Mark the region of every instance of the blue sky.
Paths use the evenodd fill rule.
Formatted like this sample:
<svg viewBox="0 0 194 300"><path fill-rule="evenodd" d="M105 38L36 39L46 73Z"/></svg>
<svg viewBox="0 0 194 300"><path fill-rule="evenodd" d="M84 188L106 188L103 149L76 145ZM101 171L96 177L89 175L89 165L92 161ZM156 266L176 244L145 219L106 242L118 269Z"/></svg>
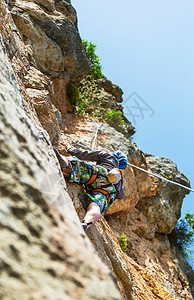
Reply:
<svg viewBox="0 0 194 300"><path fill-rule="evenodd" d="M192 188L194 188L194 174L193 170L194 164L194 89L194 0L168 0L124 0L120 2L108 0L100 0L96 2L89 0L71 0L78 14L78 25L81 38L97 43L97 53L101 59L105 76L121 87L124 93L123 97L124 101L135 91L155 112L151 117L151 111L144 111L144 118L136 118L136 133L133 140L145 152L171 159L182 173L190 179ZM190 193L184 200L182 211L182 218L189 209L194 214L194 193ZM134 106L131 97L126 105Z"/></svg>

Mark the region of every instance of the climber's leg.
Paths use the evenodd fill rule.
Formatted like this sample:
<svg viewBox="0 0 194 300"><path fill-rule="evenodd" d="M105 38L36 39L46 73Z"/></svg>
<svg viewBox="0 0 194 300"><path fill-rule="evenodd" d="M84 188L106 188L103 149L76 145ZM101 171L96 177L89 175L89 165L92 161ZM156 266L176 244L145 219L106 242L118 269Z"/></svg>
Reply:
<svg viewBox="0 0 194 300"><path fill-rule="evenodd" d="M99 220L100 216L106 211L108 207L107 200L105 196L99 192L95 192L91 194L91 195L87 193L82 193L79 195L81 203L86 211L86 214L83 221L82 225L85 231Z"/></svg>
<svg viewBox="0 0 194 300"><path fill-rule="evenodd" d="M88 167L88 166L87 162L81 161L78 159L71 159L70 161L70 165L71 177L69 181L70 182L72 182L80 184L80 185L86 183L90 179L92 172L92 167Z"/></svg>
<svg viewBox="0 0 194 300"><path fill-rule="evenodd" d="M61 167L61 169L64 175L69 181L70 182L74 182L79 184L83 184L87 182L90 178L93 171L92 168L92 166L87 164L87 162L81 161L79 159L70 157L67 157L60 155L58 151L53 147L53 148L58 159Z"/></svg>
<svg viewBox="0 0 194 300"><path fill-rule="evenodd" d="M95 202L91 201L91 202L88 206L86 214L84 218L84 219L83 223L87 224L87 227L83 229L87 230L85 229L87 229L96 223L99 219L101 215L100 208Z"/></svg>

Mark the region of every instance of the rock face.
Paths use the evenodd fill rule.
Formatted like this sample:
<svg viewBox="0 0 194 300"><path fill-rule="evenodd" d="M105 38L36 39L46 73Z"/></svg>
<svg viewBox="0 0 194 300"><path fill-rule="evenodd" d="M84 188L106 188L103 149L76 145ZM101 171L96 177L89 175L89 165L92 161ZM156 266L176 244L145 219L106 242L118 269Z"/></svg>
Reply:
<svg viewBox="0 0 194 300"><path fill-rule="evenodd" d="M126 299L130 299L131 295L136 299L192 299L189 289L188 279L179 265L180 257L176 256L176 251L171 246L166 234L172 231L175 226L180 213L180 209L183 198L187 191L181 189L177 186L171 186L170 184L152 177L135 169L128 167L124 172L125 200L116 200L106 213L104 219L88 231L88 235L94 244L104 262L113 269L117 277L117 283L123 287L122 292ZM176 165L167 159L146 155L133 143L104 123L98 136L98 145L99 149L105 149L110 152L119 149L128 155L129 162L145 168L159 174L163 174L169 177L173 172L174 180L189 187L189 181L177 169ZM77 118L73 119L72 116L66 116L64 123L66 126L66 137L72 144L76 145L76 141L83 139L85 135L95 129L96 124L95 121L89 118ZM83 210L78 199L78 194L82 191L80 187L76 185L68 184L68 189L79 217L82 219L84 215ZM119 248L115 236L119 237L125 233L128 241L127 256L117 252ZM165 192L165 202L161 196ZM61 135L59 141L65 138ZM167 220L164 210L168 216L169 220ZM170 201L172 200L174 195L176 201ZM159 206L155 199L159 199ZM113 246L117 251L112 251ZM149 288L146 284L149 280ZM152 211L149 215L146 213ZM140 278L140 273L143 278ZM192 278L191 274L188 275Z"/></svg>
<svg viewBox="0 0 194 300"><path fill-rule="evenodd" d="M115 84L112 84L112 82L106 78L104 77L105 78L98 79L97 84L98 82L99 87L105 88L104 89L105 91L114 96L117 102L121 102L123 101L122 98L123 93L122 89Z"/></svg>
<svg viewBox="0 0 194 300"><path fill-rule="evenodd" d="M99 122L90 117L82 117L74 114L68 100L66 88L70 81L79 81L89 70L89 62L77 29L77 15L70 1L56 0L38 0L30 1L12 0L0 2L0 65L0 136L1 140L0 155L0 193L1 197L0 218L0 265L1 269L0 284L0 299L111 299L153 300L157 299L172 300L182 299L191 300L193 289L193 271L174 246L170 245L167 234L173 230L179 217L183 199L187 191L160 180L129 166L124 172L125 201L116 200L99 222L84 233L79 222L85 214L78 197L83 188L75 184L66 183L62 175L52 147L53 143L62 154L66 155L59 142L66 139L74 146L78 141L93 132ZM145 154L135 144L104 122L99 133L95 147L112 152L119 149L125 153L131 163L181 183L189 187L189 181L177 168L175 164L168 159ZM98 80L99 87L104 89L106 96L119 103L122 96L122 90L107 79ZM125 254L121 249L117 238L126 234L128 244ZM87 144L91 147L92 140Z"/></svg>
<svg viewBox="0 0 194 300"><path fill-rule="evenodd" d="M38 68L42 71L56 78L62 71L66 71L73 77L78 78L89 71L89 62L80 37L75 26L69 18L56 9L60 7L60 3L55 7L55 1L28 1L14 0L9 2L13 6L11 13L17 26L25 38L27 38L32 45L34 55Z"/></svg>
<svg viewBox="0 0 194 300"><path fill-rule="evenodd" d="M185 196L185 194L189 193L188 191L166 182L160 183L155 178L155 183L158 185L157 194L154 196L148 199L143 198L138 204L139 209L151 222L155 224L157 232L169 234L176 227L177 221L181 215L181 211L182 201ZM182 184L190 188L190 184L187 178L177 170L177 166L173 162L168 159L161 157L157 157L149 155L146 158L147 165L149 170L156 174L165 176L166 178Z"/></svg>
<svg viewBox="0 0 194 300"><path fill-rule="evenodd" d="M0 62L1 66L0 77L0 88L1 92L0 101L1 167L0 173L1 189L1 202L0 215L1 229L0 238L1 242L0 253L1 274L0 283L0 299L100 299L123 299L110 276L110 271L100 260L82 229L66 189L65 182L59 170L59 166L49 141L49 136L38 123L32 122L25 113L22 107L22 96L18 90L16 79L7 59L4 46L0 36Z"/></svg>

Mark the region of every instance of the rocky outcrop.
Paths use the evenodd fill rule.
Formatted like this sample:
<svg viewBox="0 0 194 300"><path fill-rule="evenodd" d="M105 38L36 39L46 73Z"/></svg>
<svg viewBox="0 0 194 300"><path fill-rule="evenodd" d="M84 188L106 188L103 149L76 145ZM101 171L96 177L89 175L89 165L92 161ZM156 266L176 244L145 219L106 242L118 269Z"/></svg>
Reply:
<svg viewBox="0 0 194 300"><path fill-rule="evenodd" d="M162 183L154 178L154 181L158 187L156 195L148 199L144 198L138 204L138 208L151 222L155 224L156 228L156 232L170 234L175 227L177 222L181 215L181 208L183 199L189 191L171 184L164 181ZM159 175L175 181L188 187L190 187L189 181L182 173L178 172L177 167L173 162L166 158L147 155L146 158L147 165L149 170Z"/></svg>
<svg viewBox="0 0 194 300"><path fill-rule="evenodd" d="M97 82L99 86L99 87L103 88L106 92L114 96L116 100L116 102L120 102L120 104L123 100L122 97L123 93L122 89L115 84L114 85L111 81L104 77L105 78L98 79Z"/></svg>
<svg viewBox="0 0 194 300"><path fill-rule="evenodd" d="M29 42L32 46L33 52L38 68L42 71L56 78L62 71L68 72L70 76L76 79L82 77L84 73L87 74L89 70L89 61L87 57L85 48L84 48L80 37L74 24L68 17L69 13L65 16L61 11L59 2L55 7L55 1L30 1L12 0L9 4L14 6L11 10L12 16L17 26L25 38L29 40ZM59 7L60 11L56 11Z"/></svg>
<svg viewBox="0 0 194 300"><path fill-rule="evenodd" d="M30 67L27 73L24 78L24 82L28 99L35 109L37 115L42 125L48 132L51 139L53 139L58 133L60 129L59 125L60 125L62 118L61 113L54 105L52 82L48 77L34 67Z"/></svg>
<svg viewBox="0 0 194 300"><path fill-rule="evenodd" d="M1 270L0 285L0 299L116 299L155 299L192 299L191 295L193 278L193 271L177 251L169 242L167 234L174 228L179 217L182 201L187 191L162 181L129 166L124 172L125 201L116 200L99 222L88 230L86 235L79 224L85 214L78 196L82 189L79 185L66 183L61 173L58 162L52 149L53 143L63 155L67 155L60 145L59 141L68 140L74 147L80 139L93 132L99 122L91 117L82 117L73 113L68 98L66 88L69 82L79 81L89 70L89 62L77 30L77 15L69 0L38 0L30 1L12 0L0 2L1 15L0 30L0 134L1 138L0 157L0 191L2 203L0 210L0 266ZM95 147L112 152L119 149L125 153L131 163L181 183L189 187L189 181L169 159L144 154L138 146L101 119L102 124ZM99 88L104 94L104 106L108 105L107 98L112 103L105 108L118 109L122 95L121 89L104 78L98 81ZM117 238L126 234L128 244L125 254L121 249Z"/></svg>

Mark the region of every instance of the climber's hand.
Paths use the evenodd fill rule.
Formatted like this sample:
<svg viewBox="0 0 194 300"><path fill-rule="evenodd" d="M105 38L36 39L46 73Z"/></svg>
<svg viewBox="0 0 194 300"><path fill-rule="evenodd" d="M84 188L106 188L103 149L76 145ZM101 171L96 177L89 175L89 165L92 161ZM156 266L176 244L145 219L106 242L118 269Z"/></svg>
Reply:
<svg viewBox="0 0 194 300"><path fill-rule="evenodd" d="M71 147L69 143L65 141L64 143L64 141L59 143L64 146L66 151L69 151L67 150Z"/></svg>

